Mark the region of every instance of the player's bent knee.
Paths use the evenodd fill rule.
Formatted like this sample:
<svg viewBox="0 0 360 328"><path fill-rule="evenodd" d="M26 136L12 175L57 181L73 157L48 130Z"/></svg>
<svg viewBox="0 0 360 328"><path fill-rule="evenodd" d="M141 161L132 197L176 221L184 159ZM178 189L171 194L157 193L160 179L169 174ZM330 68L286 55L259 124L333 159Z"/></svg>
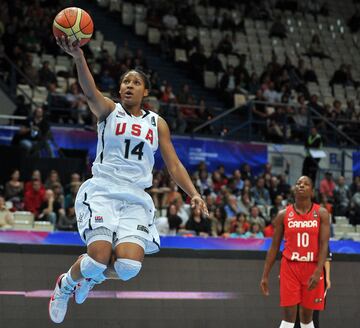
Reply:
<svg viewBox="0 0 360 328"><path fill-rule="evenodd" d="M98 262L92 258L88 255L84 255L81 260L80 265L80 269L81 273L84 278L93 278L104 272L107 267L106 265Z"/></svg>
<svg viewBox="0 0 360 328"><path fill-rule="evenodd" d="M141 269L142 265L143 264L139 261L129 259L125 259L123 258L121 259L117 259L114 264L114 268L120 280L126 281L137 276Z"/></svg>

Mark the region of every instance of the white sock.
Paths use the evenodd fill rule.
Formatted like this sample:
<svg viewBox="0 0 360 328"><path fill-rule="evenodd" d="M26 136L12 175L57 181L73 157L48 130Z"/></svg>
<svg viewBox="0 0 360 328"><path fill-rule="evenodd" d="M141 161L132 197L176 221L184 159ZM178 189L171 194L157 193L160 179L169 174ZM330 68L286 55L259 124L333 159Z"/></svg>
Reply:
<svg viewBox="0 0 360 328"><path fill-rule="evenodd" d="M100 274L94 278L91 279L94 280L97 284L101 284L103 282L107 279L105 275L103 274L105 273L102 273Z"/></svg>
<svg viewBox="0 0 360 328"><path fill-rule="evenodd" d="M312 320L311 322L307 324L301 323L300 324L301 328L314 328L314 325Z"/></svg>
<svg viewBox="0 0 360 328"><path fill-rule="evenodd" d="M293 328L295 323L288 322L283 320L281 323L280 327L278 328Z"/></svg>
<svg viewBox="0 0 360 328"><path fill-rule="evenodd" d="M73 280L72 276L71 275L71 268L70 268L67 273L66 273L62 279L61 283L62 285L66 285L70 287L74 287L76 286L78 282Z"/></svg>

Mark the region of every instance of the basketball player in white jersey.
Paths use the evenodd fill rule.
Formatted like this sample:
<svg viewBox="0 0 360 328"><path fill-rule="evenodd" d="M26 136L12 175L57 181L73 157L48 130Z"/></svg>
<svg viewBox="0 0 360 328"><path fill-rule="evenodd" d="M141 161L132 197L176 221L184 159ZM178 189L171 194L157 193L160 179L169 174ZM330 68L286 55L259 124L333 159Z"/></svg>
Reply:
<svg viewBox="0 0 360 328"><path fill-rule="evenodd" d="M79 258L66 273L60 275L56 282L55 288L49 303L49 314L52 321L56 323L62 322L66 314L68 300L73 294L78 284L88 285L86 291L90 290L89 283L105 281L107 268L113 253L115 258L112 266L109 270L116 273L119 279L126 281L136 276L141 270L144 255L159 251L159 237L154 224L154 205L150 196L144 189L152 186L152 172L154 161L154 154L159 145L163 159L172 178L191 198L192 207L199 206L204 215L209 215L206 205L196 190L186 170L179 160L171 142L169 128L165 121L155 113L143 110L141 106L144 97L148 96L150 85L145 74L137 70L130 70L121 77L119 91L121 103L114 103L111 99L104 97L96 87L82 51L78 44L71 44L66 37L56 41L62 49L74 58L80 84L91 110L98 118L98 136L97 155L92 168L93 177L85 182L78 191L75 206L79 232L83 240L87 245L87 254ZM86 293L76 301L80 303L87 297Z"/></svg>

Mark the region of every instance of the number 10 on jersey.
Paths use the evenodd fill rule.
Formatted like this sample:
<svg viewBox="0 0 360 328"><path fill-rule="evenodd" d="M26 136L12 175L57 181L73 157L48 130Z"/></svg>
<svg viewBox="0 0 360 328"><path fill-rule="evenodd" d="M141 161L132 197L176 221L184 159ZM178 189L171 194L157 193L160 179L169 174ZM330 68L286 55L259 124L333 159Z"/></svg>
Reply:
<svg viewBox="0 0 360 328"><path fill-rule="evenodd" d="M303 232L305 233L297 233L297 247L308 247L309 245L309 233Z"/></svg>

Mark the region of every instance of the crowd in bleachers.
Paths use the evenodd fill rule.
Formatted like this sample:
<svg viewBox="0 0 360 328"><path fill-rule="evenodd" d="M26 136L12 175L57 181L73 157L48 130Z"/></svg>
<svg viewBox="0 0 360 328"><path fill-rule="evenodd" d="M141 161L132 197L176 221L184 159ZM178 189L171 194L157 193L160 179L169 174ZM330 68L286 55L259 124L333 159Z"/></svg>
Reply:
<svg viewBox="0 0 360 328"><path fill-rule="evenodd" d="M152 197L157 211L157 217L156 224L161 234L168 235L189 235L235 237L245 238L254 237L258 238L271 237L273 232L273 227L272 223L277 213L293 200L293 191L284 174L274 175L270 164L265 165L263 173L258 176L254 176L250 167L247 163L229 175L225 174L224 166L219 166L215 171L209 172L205 163L200 162L196 171L191 174L192 181L201 195L206 201L210 214L208 218L201 216L199 211L190 207L190 199L176 185L165 170L155 171L153 178L153 185L148 191ZM14 170L6 183L2 187L0 202L0 228L5 229L11 229L14 223L12 218L14 213L26 211L32 214L36 222L49 222L56 230L77 230L74 203L77 192L83 180L80 174L74 172L69 179L69 183L65 184L61 182L57 171L51 170L47 177L43 177L39 170L34 170L29 181L22 181L20 170ZM339 177L335 182L331 173L327 173L321 183L315 199L330 212L333 217L349 216L351 224L355 226L359 224L360 210L360 178L356 178L351 185L345 184L345 178Z"/></svg>
<svg viewBox="0 0 360 328"><path fill-rule="evenodd" d="M195 5L178 1L170 2L159 1L147 7L145 1L139 1L145 14L138 16L146 23L149 30L154 28L160 31L160 47L163 55L175 59L182 51L191 76L207 85L209 74L215 76L215 85L221 98L230 106L234 103L234 94L244 94L254 101L251 106L254 118L262 122L263 128L256 130L267 141L299 140L306 126L318 123L310 119L308 106L317 111L343 132L356 131L360 120L358 107L357 92L360 76L357 67L358 47L347 28L342 17L337 25L327 8L305 4L300 7L292 8L279 1L241 2L222 2L221 7L214 1L196 1ZM16 2L6 1L1 4L0 27L0 47L26 75L17 74L19 100L16 115L28 116L32 112L24 93L43 106L51 122L62 123L75 123L94 127L95 121L87 106L74 74L72 62L59 48L48 31L54 16L64 5L63 1L42 2L41 8L37 2ZM104 39L100 31L96 31L95 37L84 50L99 89L106 95L117 98L119 76L130 67L138 66L150 75L153 89L147 106L161 113L168 121L172 130L178 133L188 133L196 126L212 118L214 114L207 107L205 99L197 99L186 84L182 90L174 91L170 81L163 80L149 67L141 49L130 49L125 39L121 46ZM1 60L1 76L9 81L11 77L6 61ZM294 14L291 19L286 10L293 10ZM269 102L265 106L257 101ZM208 128L200 132L213 132ZM327 127L323 123L318 129ZM131 6L136 7L137 1Z"/></svg>
<svg viewBox="0 0 360 328"><path fill-rule="evenodd" d="M157 28L161 34L159 43L162 53L166 56L185 65L193 77L200 81L204 80L205 86L217 88L219 95L229 107L234 105L234 94L255 95L254 101L265 101L269 105L255 104L263 112L260 118L267 124L265 129L275 131L273 139L285 140L296 135L296 131L314 123L308 120L309 110L304 106L309 106L321 114L342 131L357 130L360 120L357 90L360 75L357 68L359 51L358 46L347 29L342 17L338 17L337 27L332 26L334 17L327 19L329 12L325 4L319 6L294 4L288 8L296 12L290 16L278 9L287 9L288 2L274 1L219 3L208 1L197 1L196 6L191 2L159 2L147 10L146 22L150 28ZM295 125L295 131L286 131L279 126L273 127L275 121ZM341 49L333 49L336 45L341 45ZM331 30L333 39L328 39ZM312 107L314 97L318 99ZM210 83L210 77L216 81ZM257 115L260 110L254 110ZM301 33L304 28L305 35Z"/></svg>
<svg viewBox="0 0 360 328"><path fill-rule="evenodd" d="M34 108L30 107L28 96L45 109L45 116L53 123L69 123L90 126L95 126L95 119L89 110L84 96L75 77L72 60L66 54L62 53L49 31L53 18L60 9L64 7L63 1L43 3L41 7L35 2L16 2L6 1L1 3L0 30L0 50L6 54L25 75L17 74L16 79L18 86L17 108L14 115L29 116ZM189 85L184 85L177 95L174 94L170 81L161 80L156 72L150 69L141 49L134 51L129 48L126 39L123 45L116 45L109 41L106 47L101 32L97 31L95 40L88 46L83 47L90 67L98 87L105 95L118 98L118 83L121 75L130 68L136 67L142 69L150 76L152 88L150 96L144 106L155 111L161 111L171 124L171 129L179 133L183 133L190 130L195 124L199 124L213 117L207 107L204 99L196 99L191 92ZM1 59L1 75L5 81L10 82L11 78L10 68L6 61ZM165 105L160 109L159 101ZM176 104L187 104L180 107Z"/></svg>

